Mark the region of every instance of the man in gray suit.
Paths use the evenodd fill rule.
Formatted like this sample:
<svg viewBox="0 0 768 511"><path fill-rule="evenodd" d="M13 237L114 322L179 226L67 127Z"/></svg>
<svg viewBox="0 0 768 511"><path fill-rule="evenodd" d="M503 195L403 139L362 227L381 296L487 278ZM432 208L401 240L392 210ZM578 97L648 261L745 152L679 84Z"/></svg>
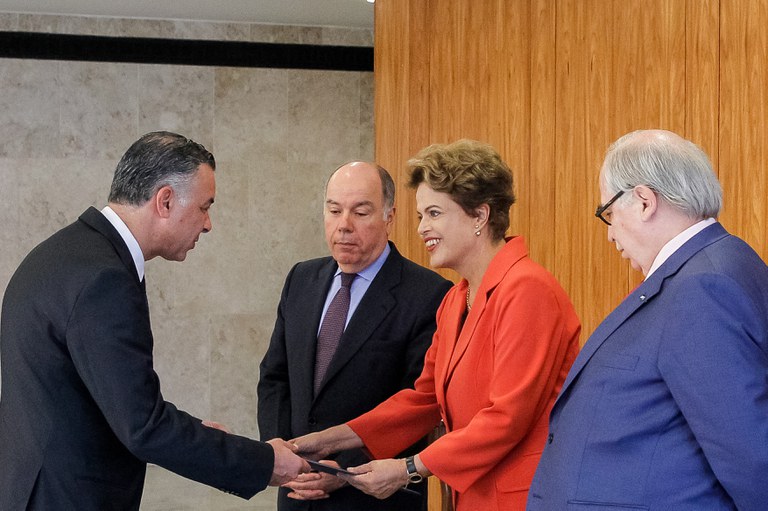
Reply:
<svg viewBox="0 0 768 511"><path fill-rule="evenodd" d="M324 213L325 233L331 256L299 263L289 272L282 294L270 346L261 364L258 417L262 438L292 438L343 423L369 410L403 388L410 387L421 372L425 354L434 332L436 311L451 283L433 272L405 259L387 239L394 216L394 183L386 170L372 163L352 162L337 169L327 183ZM421 495L399 492L383 501L362 493L331 474L305 474L279 491L278 510L368 510L420 510L425 504L426 484L416 485ZM334 297L342 286L342 274L353 274L348 309L341 320L343 332L330 362L324 357L319 338L323 338L324 320L331 312ZM369 459L361 450L342 452L328 463L343 467L360 465Z"/></svg>
<svg viewBox="0 0 768 511"><path fill-rule="evenodd" d="M153 370L153 339L144 281L144 262L157 256L181 262L200 237L212 228L208 212L215 195L214 158L204 147L175 133L156 132L145 135L131 146L117 165L107 207L100 211L90 207L73 223L37 246L20 265L8 285L3 301L0 346L2 369L2 398L0 402L0 508L4 511L37 510L78 511L139 510L147 461L189 478L247 498L269 485L282 485L310 467L293 452L293 446L279 439L263 443L211 428L163 399L157 374Z"/></svg>

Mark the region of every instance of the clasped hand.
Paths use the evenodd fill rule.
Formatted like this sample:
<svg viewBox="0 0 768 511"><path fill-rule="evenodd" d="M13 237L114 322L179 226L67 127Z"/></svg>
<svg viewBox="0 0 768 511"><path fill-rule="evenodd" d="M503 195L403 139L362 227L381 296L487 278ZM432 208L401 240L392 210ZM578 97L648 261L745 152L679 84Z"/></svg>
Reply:
<svg viewBox="0 0 768 511"><path fill-rule="evenodd" d="M298 499L306 499L327 498L331 491L337 490L346 482L364 492L380 499L386 498L405 485L408 480L404 460L386 459L372 461L363 465L346 469L356 475L345 475L341 474L337 476L321 473L303 474L295 480L284 485L292 490L290 497ZM290 440L302 455L315 460L326 458L330 454L344 450L363 447L363 443L350 427L344 424L321 431ZM324 461L324 462L339 467L335 462Z"/></svg>
<svg viewBox="0 0 768 511"><path fill-rule="evenodd" d="M403 460L387 459L385 460L375 460L365 464L346 469L356 475L316 473L301 474L295 480L282 485L292 490L287 496L297 500L314 500L328 498L332 492L342 487L347 483L368 494L380 499L385 499L407 484L407 476ZM338 463L330 460L323 460L320 462L339 468Z"/></svg>
<svg viewBox="0 0 768 511"><path fill-rule="evenodd" d="M271 445L274 451L274 464L273 473L269 483L270 486L276 486L284 484L297 478L300 474L309 472L310 468L306 461L296 454L299 448L294 444L278 438L266 442Z"/></svg>
<svg viewBox="0 0 768 511"><path fill-rule="evenodd" d="M291 490L287 496L297 500L315 500L328 498L332 492L340 488L346 484L346 481L340 477L331 474L320 472L311 472L309 473L301 474L294 480L283 485L285 487ZM332 460L320 460L321 463L338 468L341 468L338 463Z"/></svg>

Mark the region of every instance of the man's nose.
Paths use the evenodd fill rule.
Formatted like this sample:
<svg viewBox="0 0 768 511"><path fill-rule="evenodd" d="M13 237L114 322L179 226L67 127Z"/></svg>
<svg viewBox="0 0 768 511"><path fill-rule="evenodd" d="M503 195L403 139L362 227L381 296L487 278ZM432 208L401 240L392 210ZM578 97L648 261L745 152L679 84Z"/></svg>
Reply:
<svg viewBox="0 0 768 511"><path fill-rule="evenodd" d="M340 215L337 225L337 230L346 232L347 231L351 231L353 225L351 219L351 215L345 212Z"/></svg>
<svg viewBox="0 0 768 511"><path fill-rule="evenodd" d="M212 228L212 222L209 214L207 213L206 212L205 224L204 222L203 228L203 232L206 233L210 232Z"/></svg>

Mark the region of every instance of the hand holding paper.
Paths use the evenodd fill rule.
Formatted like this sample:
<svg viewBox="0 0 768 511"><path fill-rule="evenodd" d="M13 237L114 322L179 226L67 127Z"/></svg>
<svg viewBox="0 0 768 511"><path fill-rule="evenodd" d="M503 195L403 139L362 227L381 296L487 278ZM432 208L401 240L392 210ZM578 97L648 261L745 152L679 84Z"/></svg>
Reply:
<svg viewBox="0 0 768 511"><path fill-rule="evenodd" d="M399 490L403 490L408 481L408 477L404 459L387 459L383 460L375 460L360 466L347 468L354 476L344 478L353 486L368 494L380 499L386 498Z"/></svg>

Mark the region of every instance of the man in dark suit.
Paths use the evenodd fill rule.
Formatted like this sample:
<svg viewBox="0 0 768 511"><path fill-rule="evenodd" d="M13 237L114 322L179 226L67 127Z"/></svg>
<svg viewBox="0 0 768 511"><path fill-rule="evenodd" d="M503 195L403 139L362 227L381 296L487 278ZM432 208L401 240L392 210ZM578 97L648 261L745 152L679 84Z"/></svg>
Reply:
<svg viewBox="0 0 768 511"><path fill-rule="evenodd" d="M37 246L20 265L8 285L3 302L0 352L2 356L2 398L0 402L0 507L3 511L32 510L139 510L147 461L189 478L247 498L269 485L282 484L310 467L292 452L292 446L278 439L265 444L209 427L163 399L153 364L153 339L144 282L144 262L157 256L182 262L201 234L212 229L208 212L215 195L214 158L204 147L174 133L156 132L145 135L131 146L117 165L107 207L100 211L91 207L76 221Z"/></svg>
<svg viewBox="0 0 768 511"><path fill-rule="evenodd" d="M746 243L730 234L715 219L722 205L722 191L705 153L692 143L664 130L631 132L614 143L608 151L600 176L601 205L595 214L608 224L608 238L646 279L595 330L575 361L552 411L548 441L529 492L528 509L552 511L705 510L766 510L768 499L768 267Z"/></svg>
<svg viewBox="0 0 768 511"><path fill-rule="evenodd" d="M386 170L374 164L354 161L337 169L327 183L324 216L326 239L332 256L299 263L289 272L282 294L270 346L260 366L258 421L262 438L292 438L343 423L371 409L401 389L412 386L421 371L425 354L434 332L436 311L451 283L430 270L417 265L402 257L388 238L394 215L394 183ZM422 496L399 492L385 500L378 500L359 491L335 476L319 473L304 475L280 490L278 505L279 510L331 510L335 511L418 510L425 504L426 484L415 485ZM349 309L342 320L346 327L326 370L320 362L322 325L336 293L341 287L341 273L353 274ZM369 460L361 450L342 452L327 463L343 467L359 465Z"/></svg>

